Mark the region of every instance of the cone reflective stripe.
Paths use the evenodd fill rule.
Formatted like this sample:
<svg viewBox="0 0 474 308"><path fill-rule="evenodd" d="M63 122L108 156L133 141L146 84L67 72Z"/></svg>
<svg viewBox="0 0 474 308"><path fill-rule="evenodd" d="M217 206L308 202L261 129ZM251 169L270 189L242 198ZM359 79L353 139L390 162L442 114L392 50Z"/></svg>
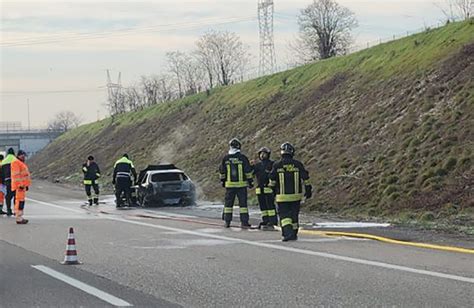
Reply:
<svg viewBox="0 0 474 308"><path fill-rule="evenodd" d="M74 233L72 226L69 230L68 236L68 240L66 248L65 257L63 262L61 263L66 265L81 264L78 260L75 242Z"/></svg>

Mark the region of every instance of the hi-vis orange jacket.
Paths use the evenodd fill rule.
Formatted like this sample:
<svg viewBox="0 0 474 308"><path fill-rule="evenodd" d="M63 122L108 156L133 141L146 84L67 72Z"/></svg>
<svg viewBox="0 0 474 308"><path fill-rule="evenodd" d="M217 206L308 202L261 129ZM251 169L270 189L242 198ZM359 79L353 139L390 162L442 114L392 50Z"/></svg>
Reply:
<svg viewBox="0 0 474 308"><path fill-rule="evenodd" d="M18 159L15 159L11 164L11 187L12 191L14 191L21 187L25 188L31 185L31 181L29 169L25 163Z"/></svg>

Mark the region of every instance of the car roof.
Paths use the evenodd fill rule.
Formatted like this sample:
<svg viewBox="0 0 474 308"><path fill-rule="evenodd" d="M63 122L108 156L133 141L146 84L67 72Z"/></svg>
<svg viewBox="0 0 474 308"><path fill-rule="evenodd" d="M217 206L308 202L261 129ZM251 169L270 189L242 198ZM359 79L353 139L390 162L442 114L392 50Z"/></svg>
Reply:
<svg viewBox="0 0 474 308"><path fill-rule="evenodd" d="M179 169L169 169L167 170L151 170L147 171L148 174L152 174L165 173L183 173L185 172Z"/></svg>

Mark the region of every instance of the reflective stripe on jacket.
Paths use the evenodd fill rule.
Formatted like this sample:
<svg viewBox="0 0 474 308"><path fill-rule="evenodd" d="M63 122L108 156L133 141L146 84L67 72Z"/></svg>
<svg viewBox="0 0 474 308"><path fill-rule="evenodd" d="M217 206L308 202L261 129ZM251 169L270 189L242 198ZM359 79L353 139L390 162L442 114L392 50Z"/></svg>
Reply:
<svg viewBox="0 0 474 308"><path fill-rule="evenodd" d="M283 159L275 163L269 176L270 180L269 186L274 188L276 192L276 202L290 202L301 201L303 196L302 185L309 185L309 174L301 162L289 157L284 157Z"/></svg>
<svg viewBox="0 0 474 308"><path fill-rule="evenodd" d="M26 164L20 160L16 158L11 164L11 185L12 191L14 191L21 187L27 187L31 185L31 179L29 170Z"/></svg>
<svg viewBox="0 0 474 308"><path fill-rule="evenodd" d="M14 154L9 154L3 159L2 163L1 174L0 174L2 181L2 183L6 184L6 182L11 180L11 163L17 159Z"/></svg>
<svg viewBox="0 0 474 308"><path fill-rule="evenodd" d="M247 157L239 152L233 154L229 154L224 157L220 166L219 169L221 181L225 183L225 188L238 188L247 187L249 180L253 180L253 171L249 161Z"/></svg>

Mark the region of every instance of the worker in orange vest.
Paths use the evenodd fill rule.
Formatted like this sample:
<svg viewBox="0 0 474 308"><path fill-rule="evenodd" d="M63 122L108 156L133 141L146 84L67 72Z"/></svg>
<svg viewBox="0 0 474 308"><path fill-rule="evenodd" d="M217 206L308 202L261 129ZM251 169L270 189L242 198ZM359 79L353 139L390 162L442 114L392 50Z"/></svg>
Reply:
<svg viewBox="0 0 474 308"><path fill-rule="evenodd" d="M17 160L14 160L11 164L11 185L12 191L15 191L15 208L16 224L27 224L28 220L23 218L23 214L25 202L26 192L31 184L30 172L26 164L25 165L26 154L23 150L19 150L17 154Z"/></svg>

